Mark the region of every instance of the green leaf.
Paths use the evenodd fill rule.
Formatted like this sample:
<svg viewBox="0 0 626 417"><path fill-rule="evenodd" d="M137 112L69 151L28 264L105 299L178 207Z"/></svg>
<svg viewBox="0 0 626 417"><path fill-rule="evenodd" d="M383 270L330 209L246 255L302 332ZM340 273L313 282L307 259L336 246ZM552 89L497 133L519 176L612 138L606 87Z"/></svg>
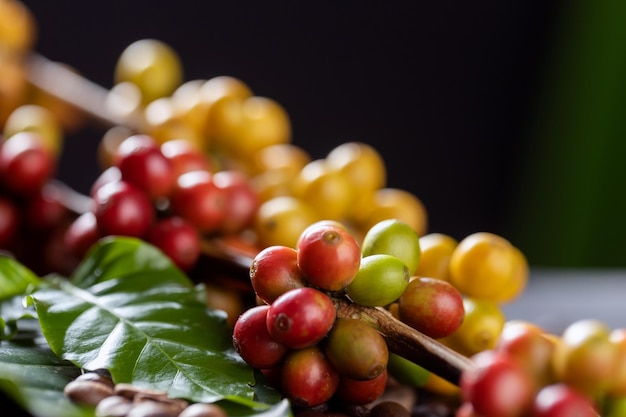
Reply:
<svg viewBox="0 0 626 417"><path fill-rule="evenodd" d="M122 277L130 277L136 274L141 275L148 273L157 280L161 277L172 283L177 283L183 286L191 286L192 284L188 277L184 274L160 251L155 247L137 239L118 237L108 237L99 241L90 251L88 255L72 274L72 282L81 288L85 288L99 282Z"/></svg>
<svg viewBox="0 0 626 417"><path fill-rule="evenodd" d="M268 409L267 405L254 401L254 372L236 353L232 347L232 336L223 312L207 309L204 287L196 287L159 251L142 241L129 238L113 238L99 242L73 276L71 282L59 278L32 294L44 336L55 353L87 370L108 369L116 383L130 383L137 386L168 391L168 395L193 401L214 402L224 399L256 409Z"/></svg>
<svg viewBox="0 0 626 417"><path fill-rule="evenodd" d="M0 388L19 405L35 417L93 417L93 410L80 407L72 403L63 392L65 385L80 374L80 369L69 362L61 360L46 347L33 344L20 344L13 342L1 342L0 347Z"/></svg>
<svg viewBox="0 0 626 417"><path fill-rule="evenodd" d="M41 280L30 270L14 259L6 256L0 256L0 300L6 299L18 295L25 294L29 288L38 286Z"/></svg>
<svg viewBox="0 0 626 417"><path fill-rule="evenodd" d="M34 319L36 315L33 306L25 306L25 298L21 295L17 295L7 299L0 300L0 340L10 340L18 335L18 323L21 322L22 331L20 335L23 338L30 336L31 338L40 333L38 325L33 326L36 333L32 333L33 328L30 322L36 322ZM24 329L32 332L24 331Z"/></svg>

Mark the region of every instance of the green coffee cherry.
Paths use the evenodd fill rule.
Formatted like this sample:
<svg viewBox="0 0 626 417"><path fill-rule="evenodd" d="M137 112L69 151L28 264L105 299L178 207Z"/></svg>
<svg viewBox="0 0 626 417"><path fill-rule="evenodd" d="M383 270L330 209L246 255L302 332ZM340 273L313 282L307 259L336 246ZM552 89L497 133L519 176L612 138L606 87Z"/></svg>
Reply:
<svg viewBox="0 0 626 417"><path fill-rule="evenodd" d="M387 219L376 224L367 231L362 243L361 251L363 257L375 254L386 254L394 256L403 261L407 267L411 276L415 274L420 259L421 251L418 233L406 223L396 219Z"/></svg>
<svg viewBox="0 0 626 417"><path fill-rule="evenodd" d="M385 306L397 300L405 290L409 282L410 277L408 268L403 261L396 257L391 255L381 254L377 254L363 257L358 271L355 277L346 289L346 292L353 302L365 306L375 307L376 306Z"/></svg>

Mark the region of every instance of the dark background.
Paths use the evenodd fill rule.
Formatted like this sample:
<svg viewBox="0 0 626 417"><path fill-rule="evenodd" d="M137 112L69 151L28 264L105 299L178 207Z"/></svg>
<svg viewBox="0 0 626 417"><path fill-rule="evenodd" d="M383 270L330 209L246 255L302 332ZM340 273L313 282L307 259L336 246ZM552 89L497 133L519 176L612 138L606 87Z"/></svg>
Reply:
<svg viewBox="0 0 626 417"><path fill-rule="evenodd" d="M256 94L274 98L288 110L293 126L293 142L304 147L315 157L321 157L341 142L356 140L370 143L381 152L387 163L389 186L411 190L425 203L430 219L430 231L447 233L459 238L480 229L504 235L516 243L516 225L512 220L512 207L527 153L527 135L551 48L555 23L563 9L556 0L361 2L264 2L183 0L179 1L75 1L25 0L38 22L39 33L36 50L51 59L70 64L88 78L106 87L111 87L116 58L129 43L142 38L156 38L171 44L182 58L186 80L232 74L248 84ZM79 190L87 190L97 172L95 147L100 137L97 131L86 130L79 138L68 138L59 176Z"/></svg>

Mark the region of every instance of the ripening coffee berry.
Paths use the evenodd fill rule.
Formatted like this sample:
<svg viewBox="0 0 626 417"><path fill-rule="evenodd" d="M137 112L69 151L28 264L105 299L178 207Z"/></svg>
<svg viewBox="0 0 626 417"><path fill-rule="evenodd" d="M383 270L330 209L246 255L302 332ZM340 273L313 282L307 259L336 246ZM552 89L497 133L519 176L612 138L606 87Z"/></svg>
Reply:
<svg viewBox="0 0 626 417"><path fill-rule="evenodd" d="M252 261L249 273L251 284L257 296L270 305L276 298L289 290L306 286L297 263L297 251L293 248L285 246L269 246L258 253Z"/></svg>
<svg viewBox="0 0 626 417"><path fill-rule="evenodd" d="M338 318L325 343L325 352L331 362L340 374L353 379L364 380L375 378L383 372L387 366L389 354L386 342L378 331L365 322L359 319Z"/></svg>
<svg viewBox="0 0 626 417"><path fill-rule="evenodd" d="M292 401L294 405L301 407L313 407L324 403L330 399L336 392L339 382L340 376L324 354L318 346L312 346L308 348L293 350L287 355L282 366L281 379L283 390L286 396Z"/></svg>
<svg viewBox="0 0 626 417"><path fill-rule="evenodd" d="M98 228L102 236L117 235L139 237L145 236L151 226L155 216L154 209L148 196L141 190L135 186L125 181L118 181L106 184L97 190L93 197L94 213L96 217Z"/></svg>
<svg viewBox="0 0 626 417"><path fill-rule="evenodd" d="M310 287L304 287L291 290L281 295L271 304L267 317L267 327L270 334L276 341L294 349L304 348L318 343L330 330L335 322L336 312L333 302L327 294Z"/></svg>
<svg viewBox="0 0 626 417"><path fill-rule="evenodd" d="M274 340L268 332L266 324L267 314L269 310L269 305L260 305L249 309L240 315L235 324L233 330L233 346L237 353L251 366L258 369L267 369L275 367L282 361L288 350L286 346Z"/></svg>
<svg viewBox="0 0 626 417"><path fill-rule="evenodd" d="M464 305L462 295L456 288L446 281L434 278L422 277L415 277L408 285L399 299L398 310L400 320L412 327L433 338L441 338L449 335L458 329L464 319Z"/></svg>
<svg viewBox="0 0 626 417"><path fill-rule="evenodd" d="M339 291L345 289L353 280L359 269L361 258L360 248L355 238L343 226L336 222L322 221L312 224L303 231L298 240L297 246L298 256L298 264L306 280L315 286L328 291Z"/></svg>

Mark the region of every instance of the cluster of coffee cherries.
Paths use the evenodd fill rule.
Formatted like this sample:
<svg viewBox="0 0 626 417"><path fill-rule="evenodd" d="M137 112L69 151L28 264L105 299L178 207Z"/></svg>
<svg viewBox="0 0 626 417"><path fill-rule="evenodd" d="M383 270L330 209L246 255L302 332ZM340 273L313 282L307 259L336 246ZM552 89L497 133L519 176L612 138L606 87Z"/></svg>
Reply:
<svg viewBox="0 0 626 417"><path fill-rule="evenodd" d="M552 334L531 323L523 321L510 321L506 323L495 347L472 355L472 366L462 374L460 382L461 405L456 415L460 417L491 416L539 417L559 417L572 416L591 417L604 416L615 417L624 415L626 407L626 330L622 328L611 329L601 321L590 319L582 319L569 324L561 334Z"/></svg>
<svg viewBox="0 0 626 417"><path fill-rule="evenodd" d="M71 204L67 204L68 189L54 180L58 167L62 134L60 125L53 113L43 107L33 104L20 106L10 113L0 135L0 210L0 249L14 254L39 272L38 265L56 257L47 242L58 236L60 229L71 215ZM37 123L31 123L36 119Z"/></svg>
<svg viewBox="0 0 626 417"><path fill-rule="evenodd" d="M421 234L426 230L426 210L418 197L407 191L387 186L385 164L378 151L366 143L355 141L343 143L332 149L322 158L314 159L308 151L292 142L292 128L287 111L276 100L255 94L250 86L236 77L220 75L206 79L194 79L182 83L183 64L175 51L163 42L153 39L142 39L132 43L122 52L116 64L114 85L108 94L106 104L112 115L163 143L173 139L183 138L193 143L221 167L239 171L248 176L261 202L253 226L257 246L261 248L272 245L294 246L300 233L313 222L326 219L337 220L363 232L379 221L388 218L402 219ZM143 66L136 65L138 56L142 57ZM159 84L150 81L158 74Z"/></svg>
<svg viewBox="0 0 626 417"><path fill-rule="evenodd" d="M433 233L420 237L421 258L417 270L418 275L431 276L450 283L462 293L465 315L462 324L452 333L439 339L442 343L471 358L473 364L462 376L459 388L438 382L433 388L457 395L460 402L457 417L476 417L513 416L517 417L612 416L624 415L625 405L626 381L624 372L626 361L626 333L623 328L611 329L600 321L587 319L572 323L560 334L553 334L532 323L520 320L507 320L500 307L523 293L528 279L528 265L522 253L505 239L490 233L480 232L469 235L460 241L443 234Z"/></svg>
<svg viewBox="0 0 626 417"><path fill-rule="evenodd" d="M331 400L360 405L368 404L380 397L387 385L390 352L381 333L366 321L356 318L338 316L335 301L340 297L361 306L386 308L395 304L400 319L424 331L444 335L455 330L463 319L463 305L461 295L451 284L435 279L438 290L430 293L419 289L432 285L429 280L411 279L419 260L419 236L410 226L396 219L388 219L378 223L369 230L360 243L342 223L330 220L313 223L302 232L295 247L278 245L267 247L258 253L250 266L250 278L259 303L245 312L236 320L233 332L233 342L236 350L247 363L263 372L270 381L299 407L314 407ZM434 293L448 309L439 315L427 310L435 306L427 302Z"/></svg>
<svg viewBox="0 0 626 417"><path fill-rule="evenodd" d="M204 154L184 140L173 140L160 144L149 135L137 134L122 138L112 156L112 163L93 183L90 193L92 208L78 216L66 232L66 245L81 255L97 240L103 236L118 235L139 237L155 245L170 257L181 269L188 271L194 266L201 252L201 235L236 233L249 226L258 207L258 198L244 175L234 170L212 171Z"/></svg>

